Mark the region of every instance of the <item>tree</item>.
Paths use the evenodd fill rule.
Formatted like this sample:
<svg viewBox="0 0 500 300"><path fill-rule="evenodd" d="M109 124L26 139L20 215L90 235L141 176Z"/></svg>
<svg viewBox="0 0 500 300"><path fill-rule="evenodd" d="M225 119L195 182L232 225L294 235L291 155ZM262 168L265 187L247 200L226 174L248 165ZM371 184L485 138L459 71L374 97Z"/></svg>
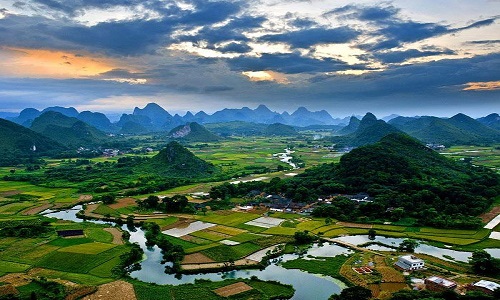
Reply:
<svg viewBox="0 0 500 300"><path fill-rule="evenodd" d="M310 235L309 234L307 230L305 231L299 231L295 232L294 236L296 244L302 245L300 244L306 244L310 243L314 240L314 236Z"/></svg>
<svg viewBox="0 0 500 300"><path fill-rule="evenodd" d="M475 273L480 274L488 275L489 274L496 274L499 270L499 262L500 260L493 258L490 254L483 250L475 250L472 255L469 259L469 263L472 264L472 268Z"/></svg>
<svg viewBox="0 0 500 300"><path fill-rule="evenodd" d="M112 194L105 194L100 197L100 200L105 204L111 204L115 202L115 196Z"/></svg>
<svg viewBox="0 0 500 300"><path fill-rule="evenodd" d="M374 240L376 236L376 231L374 229L370 229L368 232L368 236L370 240Z"/></svg>
<svg viewBox="0 0 500 300"><path fill-rule="evenodd" d="M358 286L353 286L355 287L350 287L343 290L342 291L339 295L333 295L328 299L331 300L367 300L371 298L372 294L371 290L364 287Z"/></svg>
<svg viewBox="0 0 500 300"><path fill-rule="evenodd" d="M406 239L402 241L398 248L398 251L407 252L413 253L418 246L419 244L416 240L410 239Z"/></svg>

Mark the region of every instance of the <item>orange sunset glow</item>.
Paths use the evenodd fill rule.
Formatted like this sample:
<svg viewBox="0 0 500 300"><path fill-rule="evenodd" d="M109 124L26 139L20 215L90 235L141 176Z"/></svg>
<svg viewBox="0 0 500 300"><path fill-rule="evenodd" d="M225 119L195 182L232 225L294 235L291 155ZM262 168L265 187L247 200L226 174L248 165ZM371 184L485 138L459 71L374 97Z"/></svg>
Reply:
<svg viewBox="0 0 500 300"><path fill-rule="evenodd" d="M56 51L36 49L4 48L0 50L3 55L9 57L10 61L6 64L6 60L0 61L0 72L9 76L22 77L52 78L76 78L91 77L111 70L117 67L117 64L106 58L78 54L60 51Z"/></svg>

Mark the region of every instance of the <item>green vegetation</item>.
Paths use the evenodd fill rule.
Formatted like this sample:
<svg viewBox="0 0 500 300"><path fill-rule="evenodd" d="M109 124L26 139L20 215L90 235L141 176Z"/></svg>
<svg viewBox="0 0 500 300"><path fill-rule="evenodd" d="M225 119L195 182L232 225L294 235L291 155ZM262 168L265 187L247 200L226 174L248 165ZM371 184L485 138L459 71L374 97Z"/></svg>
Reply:
<svg viewBox="0 0 500 300"><path fill-rule="evenodd" d="M282 262L282 266L287 269L299 269L311 273L316 274L320 274L329 276L343 280L344 279L340 274L340 269L350 256L338 255L334 257L329 257L310 259L301 259L290 260L283 263Z"/></svg>
<svg viewBox="0 0 500 300"><path fill-rule="evenodd" d="M231 299L242 299L246 300L255 299L267 300L274 299L288 299L293 296L294 290L292 286L272 281L262 281L254 277L250 279L231 279L215 282L204 280L198 280L193 284L188 284L176 286L164 285L156 285L139 282L134 282L134 287L138 300L191 299L195 299L202 298L208 300ZM217 295L214 291L219 288L227 286L239 282L244 282L253 288L252 290L234 295L228 298Z"/></svg>

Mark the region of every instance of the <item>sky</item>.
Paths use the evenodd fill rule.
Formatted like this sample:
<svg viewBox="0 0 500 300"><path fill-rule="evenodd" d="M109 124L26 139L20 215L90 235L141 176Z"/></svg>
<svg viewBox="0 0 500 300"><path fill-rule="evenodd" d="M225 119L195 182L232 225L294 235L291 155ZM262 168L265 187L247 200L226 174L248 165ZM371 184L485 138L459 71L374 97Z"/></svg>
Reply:
<svg viewBox="0 0 500 300"><path fill-rule="evenodd" d="M404 0L382 1L306 0L223 0L219 1L197 0L170 1L166 0L0 0L0 112L17 112L27 107L42 109L49 106L71 106L79 109L112 113L129 112L150 102L156 102L170 112L203 111L210 113L223 108L256 107L263 103L272 110L293 112L297 107L304 106L311 110L326 110L335 117L372 112L381 117L389 114L450 116L460 112L477 117L500 111L500 0Z"/></svg>

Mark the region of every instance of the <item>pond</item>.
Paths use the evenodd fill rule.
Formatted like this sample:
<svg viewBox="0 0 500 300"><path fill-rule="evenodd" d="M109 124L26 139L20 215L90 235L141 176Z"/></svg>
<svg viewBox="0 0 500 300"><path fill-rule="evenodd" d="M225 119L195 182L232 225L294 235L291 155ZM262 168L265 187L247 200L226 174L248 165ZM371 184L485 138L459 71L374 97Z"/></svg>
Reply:
<svg viewBox="0 0 500 300"><path fill-rule="evenodd" d="M451 250L437 247L427 244L422 241L417 241L421 244L415 249L415 253L421 253L433 256L448 261L454 261L446 257L452 257L455 261L468 262L468 258L473 254L471 252ZM352 236L345 236L333 239L356 245L364 244L370 242L377 242L391 246L397 246L405 239L401 238L395 238L379 236L376 236L374 240L370 240L367 235L356 235ZM393 249L377 245L372 245L367 247L368 249L386 251L396 251ZM496 248L489 249L483 249L496 258L500 258L500 249Z"/></svg>
<svg viewBox="0 0 500 300"><path fill-rule="evenodd" d="M130 232L130 242L139 244L145 254L145 258L141 263L141 270L135 271L130 274L131 277L145 282L163 284L178 285L188 283L194 283L196 279L206 279L214 281L219 281L231 278L248 278L255 276L262 280L272 280L287 284L293 285L296 291L294 295L291 299L327 299L333 294L339 294L342 289L346 287L344 283L337 279L327 276L312 274L298 270L293 270L286 269L280 266L281 262L298 258L300 256L293 254L286 254L272 260L270 265L264 269L240 270L225 272L185 275L177 279L174 275L164 273L165 265L160 263L162 260L161 250L156 246L152 247L146 247L144 232L141 228L134 228L131 230L124 224L121 228ZM325 243L323 244L315 244L304 254L304 258L310 255L315 256L330 257L342 254L347 254L352 252L351 250L334 244ZM77 212L83 207L77 206L72 209L58 212L46 211L42 213L46 216L66 220L78 222L84 221L76 217ZM90 220L92 222L102 224L108 223L113 224L109 222Z"/></svg>

